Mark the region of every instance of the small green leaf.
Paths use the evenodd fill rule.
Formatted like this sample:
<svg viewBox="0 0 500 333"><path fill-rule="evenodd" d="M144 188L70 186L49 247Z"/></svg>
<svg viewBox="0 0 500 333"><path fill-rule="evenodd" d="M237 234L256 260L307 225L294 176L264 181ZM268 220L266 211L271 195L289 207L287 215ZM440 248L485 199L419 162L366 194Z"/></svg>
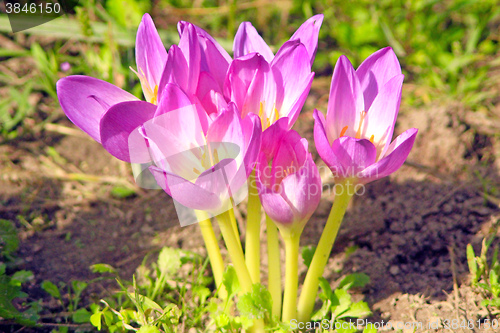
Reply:
<svg viewBox="0 0 500 333"><path fill-rule="evenodd" d="M159 329L155 326L147 325L143 326L136 332L139 333L160 333Z"/></svg>
<svg viewBox="0 0 500 333"><path fill-rule="evenodd" d="M467 261L469 268L470 273L474 276L476 276L477 270L477 264L475 254L473 248L471 244L468 244L466 250L467 257Z"/></svg>
<svg viewBox="0 0 500 333"><path fill-rule="evenodd" d="M90 267L93 273L108 273L117 274L117 272L115 268L110 265L101 263L99 264L95 264L91 266Z"/></svg>
<svg viewBox="0 0 500 333"><path fill-rule="evenodd" d="M169 247L164 247L160 252L157 263L158 263L158 267L161 273L167 276L171 276L173 274L177 273L181 266L181 253L178 249L174 249Z"/></svg>
<svg viewBox="0 0 500 333"><path fill-rule="evenodd" d="M371 310L366 302L361 301L359 302L353 303L349 308L349 309L337 317L338 318L344 318L348 317L355 318L361 318L366 317L372 314Z"/></svg>
<svg viewBox="0 0 500 333"><path fill-rule="evenodd" d="M60 299L61 297L60 291L59 290L57 286L50 281L46 280L44 281L43 281L41 285L42 289L48 293L55 298Z"/></svg>
<svg viewBox="0 0 500 333"><path fill-rule="evenodd" d="M13 285L20 286L24 283L28 281L33 279L33 273L30 271L22 270L14 273L11 278L10 284Z"/></svg>
<svg viewBox="0 0 500 333"><path fill-rule="evenodd" d="M100 311L95 313L90 316L90 323L100 331L101 329L102 324L101 320L102 316L102 311L101 313Z"/></svg>
<svg viewBox="0 0 500 333"><path fill-rule="evenodd" d="M363 332L364 333L377 333L377 329L374 324L370 323L369 323L364 327Z"/></svg>
<svg viewBox="0 0 500 333"><path fill-rule="evenodd" d="M263 285L259 284L254 284L252 287L252 292L244 294L239 300L237 304L237 307L240 312L242 316L259 319L270 315L272 311L272 299L270 294L268 290Z"/></svg>
<svg viewBox="0 0 500 333"><path fill-rule="evenodd" d="M78 323L88 323L91 319L91 314L88 310L84 308L80 308L75 312L73 313L72 318L73 322Z"/></svg>
<svg viewBox="0 0 500 333"><path fill-rule="evenodd" d="M309 268L310 265L312 261L316 248L316 247L309 245L311 246L304 246L302 249L301 253L303 260L304 264Z"/></svg>
<svg viewBox="0 0 500 333"><path fill-rule="evenodd" d="M111 191L111 195L117 198L121 199L130 197L136 194L136 192L135 190L128 187L120 186L114 186Z"/></svg>
<svg viewBox="0 0 500 333"><path fill-rule="evenodd" d="M233 266L228 266L223 275L223 282L222 282L228 294L228 299L232 298L232 297L238 293L240 289L239 282L237 278L236 272Z"/></svg>
<svg viewBox="0 0 500 333"><path fill-rule="evenodd" d="M329 283L325 278L321 277L319 279L319 286L320 286L322 290L322 294L320 294L320 298L325 299L330 299L331 301L332 295L332 290Z"/></svg>
<svg viewBox="0 0 500 333"><path fill-rule="evenodd" d="M14 252L18 249L19 244L19 240L17 234L16 228L12 222L8 220L0 219L0 254L8 255Z"/></svg>
<svg viewBox="0 0 500 333"><path fill-rule="evenodd" d="M343 288L343 289L347 290L351 288L361 288L363 287L370 282L370 280L369 276L364 273L354 273L348 275L344 278L342 280L339 285L339 288Z"/></svg>
<svg viewBox="0 0 500 333"><path fill-rule="evenodd" d="M333 317L336 318L349 309L352 303L351 298L351 296L346 290L342 289L336 289L332 295L331 302L332 300L332 307ZM338 304L337 306L335 305Z"/></svg>

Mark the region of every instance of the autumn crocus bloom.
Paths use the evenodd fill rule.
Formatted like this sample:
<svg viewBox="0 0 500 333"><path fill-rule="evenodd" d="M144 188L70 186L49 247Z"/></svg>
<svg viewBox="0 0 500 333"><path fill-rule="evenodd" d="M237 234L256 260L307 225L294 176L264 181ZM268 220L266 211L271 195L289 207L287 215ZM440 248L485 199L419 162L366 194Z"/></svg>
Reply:
<svg viewBox="0 0 500 333"><path fill-rule="evenodd" d="M130 101L140 101L135 96L107 82L92 77L77 75L60 79L57 83L57 95L62 108L68 118L77 126L98 142L102 143L100 127L100 122L103 115L108 111L110 107L121 102ZM145 14L139 26L136 39L136 53L137 73L141 82L145 98L149 103L156 104L158 87L167 58L167 54L151 18L148 14Z"/></svg>
<svg viewBox="0 0 500 333"><path fill-rule="evenodd" d="M406 130L391 143L392 137L401 99L402 84L404 78L398 60L392 49L388 47L376 52L366 59L355 72L346 56L340 57L334 69L326 118L315 109L314 116L315 120L314 133L315 142L319 155L331 170L336 181L351 179L358 183L367 183L389 175L399 169L406 159L413 145L418 130L414 128Z"/></svg>
<svg viewBox="0 0 500 333"><path fill-rule="evenodd" d="M314 74L310 71L317 47L318 34L324 15L316 15L305 22L287 42L274 55L269 47L249 22L242 22L235 37L233 48L235 58L229 67L224 87L224 95L227 99L235 102L243 117L250 113L258 114L261 119L263 130L265 130L281 118L288 118L288 129L295 122L308 94Z"/></svg>
<svg viewBox="0 0 500 333"><path fill-rule="evenodd" d="M276 154L272 160L267 158L265 153L261 152L259 158L256 175L259 194L264 210L278 225L282 229L292 229L300 232L320 202L322 185L318 170L308 150L307 140L303 138L294 130L290 130L282 135L277 145Z"/></svg>
<svg viewBox="0 0 500 333"><path fill-rule="evenodd" d="M154 164L150 168L159 186L180 204L191 209L202 210L217 215L231 208L234 203L233 199L242 188L246 189L246 180L254 165L260 146L261 127L257 116L252 115L244 119L240 118L234 104L230 103L209 126L206 132L202 129L195 106L189 105L162 114L145 123L139 131L146 141ZM159 110L163 107L160 101Z"/></svg>

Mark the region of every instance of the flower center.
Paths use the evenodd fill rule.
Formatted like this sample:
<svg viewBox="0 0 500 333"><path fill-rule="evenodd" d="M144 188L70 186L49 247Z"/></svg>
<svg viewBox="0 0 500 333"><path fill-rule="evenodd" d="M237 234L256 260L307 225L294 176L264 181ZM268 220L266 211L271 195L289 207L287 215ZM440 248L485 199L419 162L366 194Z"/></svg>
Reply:
<svg viewBox="0 0 500 333"><path fill-rule="evenodd" d="M361 111L360 114L360 119L357 131L355 137L357 139L361 139L362 133L361 134L362 130L363 124L366 114L366 112L365 111ZM340 135L340 137L343 137L345 134L348 128L348 126L346 126L342 128ZM374 135L371 135L370 139L369 140L370 142L374 143Z"/></svg>
<svg viewBox="0 0 500 333"><path fill-rule="evenodd" d="M138 77L140 81L143 88L143 92L145 96L146 100L147 100L151 103L156 105L158 102L158 85L155 85L153 89L148 81L144 72L140 67L139 69L140 73L136 71L131 67L129 67Z"/></svg>
<svg viewBox="0 0 500 333"><path fill-rule="evenodd" d="M265 102L261 101L260 104L259 112L258 114L261 120L262 127L262 131L263 130L267 129L270 125L276 122L279 118L279 113L276 108L277 107L274 107L271 113L268 117L265 111Z"/></svg>

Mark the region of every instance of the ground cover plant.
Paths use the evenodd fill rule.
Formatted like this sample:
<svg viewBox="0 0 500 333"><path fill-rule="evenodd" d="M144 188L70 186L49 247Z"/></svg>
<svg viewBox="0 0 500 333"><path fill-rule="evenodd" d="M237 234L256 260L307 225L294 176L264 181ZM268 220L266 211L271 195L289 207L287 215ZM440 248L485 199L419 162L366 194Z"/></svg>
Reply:
<svg viewBox="0 0 500 333"><path fill-rule="evenodd" d="M338 64L347 64L339 54L346 54L356 69L371 53L389 44L397 55L406 76L396 134L414 126L420 129L411 157L396 175L366 185L364 195L352 200L321 282L313 320L367 317L374 321L439 323L436 332L456 323L462 331L479 328L493 331L492 322L497 319L494 241L498 200L496 167L497 37L494 32L498 24L495 2L474 3L465 1L396 3L391 1L373 6L360 1L357 7L330 2L236 3L215 7L207 2L199 7L175 2L161 2L150 8L138 2L125 14L117 4L84 2L73 17L63 23L68 27L75 26L74 35L37 35L36 29L26 35L2 35L2 72L5 82L1 92L5 99L2 127L2 232L2 243L12 239L15 228L21 241L17 254L12 244L4 255L3 285L18 291L6 300L15 308L11 314L2 314L2 326L14 331L37 322L35 330L152 329L185 331L210 329L239 330L260 318L273 330L288 330L270 314L274 312L266 292L268 271L277 266L267 263L267 242L260 242L262 288L256 287L245 297L237 296L236 271L229 270L222 274L222 285L233 292L223 303L211 276L213 272L200 232L178 226L173 203L163 194L137 187L127 165L109 159L100 147L71 127L54 98L57 79L80 73L108 81L143 99L141 81L129 67L137 69L132 47L136 29L144 11L151 10L157 26L171 28L159 31L166 46L177 44L174 24L180 19L190 20L220 38L223 48L229 51L240 21L251 20L275 53L305 20L318 12L325 15L318 39L318 51L311 71L316 72L308 99L293 128L308 140L312 156L320 167L324 166L316 153L313 109L326 111L333 68ZM333 191L323 191L319 206L302 232L302 256L295 274L302 285L333 200ZM251 253L245 222L251 214L251 203L242 203L235 217L246 257ZM481 242L486 237L492 245L479 258L469 280L467 260L481 252ZM338 137L344 128L356 137L357 124L344 124L338 130ZM328 173L319 173L326 185L333 181ZM103 36L96 32L107 26L115 27ZM220 241L222 257L230 257ZM47 26L59 32L55 20ZM320 157L326 153L317 147Z"/></svg>

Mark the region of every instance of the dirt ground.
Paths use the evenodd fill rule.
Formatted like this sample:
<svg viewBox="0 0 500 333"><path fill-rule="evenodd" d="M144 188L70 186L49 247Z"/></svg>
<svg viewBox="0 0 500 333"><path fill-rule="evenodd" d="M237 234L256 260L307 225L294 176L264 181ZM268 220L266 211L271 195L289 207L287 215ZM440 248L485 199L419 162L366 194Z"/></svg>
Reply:
<svg viewBox="0 0 500 333"><path fill-rule="evenodd" d="M476 113L448 100L415 107L402 105L397 126L398 134L410 127L420 128L415 145L405 165L394 175L367 185L364 195L355 197L348 211L324 276L333 284L346 273L363 272L370 276L372 282L357 293L364 296L374 311L371 322L421 322L424 326L416 332L440 332L461 331L425 326L431 323L455 319L482 320L492 316L480 305L481 297L470 288L465 249L470 242L478 253L484 236L496 231L500 215L499 200L494 196L499 185L500 141L494 134L499 125L500 107L497 100L490 101L496 106L495 113L482 118ZM96 277L89 269L91 264L106 263L118 268L122 278L129 279L146 254L153 253L164 246L175 246L205 254L202 239L196 225L180 228L171 198L161 191L136 189L137 193L129 198L118 198L111 193L116 186L134 186L129 167L111 157L102 147L78 132L64 130L75 128L65 117L54 101L42 96L38 106L47 103L56 115L53 126L31 131L19 138L0 145L0 218L15 221L21 236L19 269L32 270L36 278L26 288L31 300L43 299L44 304L57 311L58 304L40 289L40 282L45 280L69 282L75 279L89 281ZM314 151L312 136L312 110L318 105L325 111L329 77L317 81L296 127L310 141L310 148ZM316 245L333 199L327 192L318 209L305 229L302 245ZM100 298L110 286L97 282L90 286L83 299L86 303ZM34 124L42 118L43 110L37 110L38 114L25 120ZM414 93L413 87L406 87L402 95ZM495 331L475 328L475 332ZM49 146L58 154L48 153ZM301 265L301 281L305 270Z"/></svg>

